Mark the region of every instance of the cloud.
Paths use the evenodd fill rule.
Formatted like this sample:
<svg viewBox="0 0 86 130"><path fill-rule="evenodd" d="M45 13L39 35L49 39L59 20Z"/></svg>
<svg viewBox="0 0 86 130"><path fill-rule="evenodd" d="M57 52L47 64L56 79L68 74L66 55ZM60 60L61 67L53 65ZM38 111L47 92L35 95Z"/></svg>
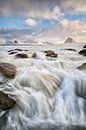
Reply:
<svg viewBox="0 0 86 130"><path fill-rule="evenodd" d="M23 16L36 18L39 17L37 18L52 19L57 19L63 16L63 14L69 13L73 14L71 13L86 13L86 0L52 0L54 1L50 0L0 0L0 16Z"/></svg>
<svg viewBox="0 0 86 130"><path fill-rule="evenodd" d="M86 13L86 0L61 0L60 7L61 5L61 7L64 11L64 12L72 14L77 13L77 14L82 13Z"/></svg>
<svg viewBox="0 0 86 130"><path fill-rule="evenodd" d="M37 25L37 24L36 20L29 18L27 20L26 18L25 24L30 26L34 26L33 27Z"/></svg>
<svg viewBox="0 0 86 130"><path fill-rule="evenodd" d="M34 18L52 19L57 20L63 16L63 13L59 5L59 1L61 0L53 0L53 3L52 0L42 0L44 1L38 0L0 0L0 16L24 16Z"/></svg>
<svg viewBox="0 0 86 130"><path fill-rule="evenodd" d="M42 32L46 35L44 36L48 35L52 37L54 36L63 39L69 36L74 37L76 40L81 41L86 41L86 23L79 20L75 20L73 21L65 19L64 19L67 14L69 14L72 16L78 14L86 14L86 0L0 0L0 16L12 16L12 17L16 16L22 18L20 17L24 17L26 19L25 24L28 25L35 27L36 26L41 23L39 21L47 19L50 20L56 20L60 23L58 24L56 24L56 26L50 29L49 28L45 30L44 31L46 32ZM16 32L21 35L22 34L18 31L15 31L11 34L16 35ZM73 15L71 15L72 13Z"/></svg>
<svg viewBox="0 0 86 130"><path fill-rule="evenodd" d="M57 24L54 28L50 29L45 29L42 33L41 37L44 38L42 37L47 38L45 37L57 38L58 39L59 38L62 42L65 41L66 38L68 37L72 37L73 38L78 42L86 42L86 22L84 22L77 20L73 21L65 19L63 19L63 20L58 23L60 24Z"/></svg>
<svg viewBox="0 0 86 130"><path fill-rule="evenodd" d="M86 22L81 21L77 20L73 21L65 19L60 23L60 25L63 30L64 35L67 36L69 36L67 35L74 37L78 42L82 41L80 42L85 41L86 41Z"/></svg>
<svg viewBox="0 0 86 130"><path fill-rule="evenodd" d="M78 33L83 32L85 32L86 28L86 22L81 21L77 20L73 21L65 19L64 20L60 22L60 24L64 29L69 30L76 32L77 30Z"/></svg>
<svg viewBox="0 0 86 130"><path fill-rule="evenodd" d="M60 20L62 17L63 19L64 14L61 12L61 8L57 5L53 8L53 10L50 15L51 17L51 19Z"/></svg>
<svg viewBox="0 0 86 130"><path fill-rule="evenodd" d="M18 39L20 41L21 39L21 41L26 39L27 35L29 37L31 34L32 36L33 30L28 30L30 29L25 30L21 30L14 28L0 28L0 38L3 38L7 41L13 41L13 39Z"/></svg>

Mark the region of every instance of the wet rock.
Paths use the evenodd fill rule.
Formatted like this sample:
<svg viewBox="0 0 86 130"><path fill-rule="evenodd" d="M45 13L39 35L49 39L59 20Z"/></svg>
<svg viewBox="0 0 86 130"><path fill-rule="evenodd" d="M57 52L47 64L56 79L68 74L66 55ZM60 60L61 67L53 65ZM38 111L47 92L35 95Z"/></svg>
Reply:
<svg viewBox="0 0 86 130"><path fill-rule="evenodd" d="M8 63L2 63L4 62L0 63L0 72L7 77L11 78L15 77L16 73L16 67Z"/></svg>
<svg viewBox="0 0 86 130"><path fill-rule="evenodd" d="M51 50L47 50L49 51L45 51L47 57L57 57L59 55L57 54L53 51Z"/></svg>
<svg viewBox="0 0 86 130"><path fill-rule="evenodd" d="M86 56L86 49L82 49L84 50L79 51L79 54L85 56Z"/></svg>
<svg viewBox="0 0 86 130"><path fill-rule="evenodd" d="M17 58L28 58L28 55L23 53L19 53L14 56Z"/></svg>
<svg viewBox="0 0 86 130"><path fill-rule="evenodd" d="M18 53L15 51L11 52L8 54L11 55Z"/></svg>
<svg viewBox="0 0 86 130"><path fill-rule="evenodd" d="M1 91L0 92L0 109L4 111L4 110L8 110L12 108L15 104L15 101L9 97L9 96Z"/></svg>
<svg viewBox="0 0 86 130"><path fill-rule="evenodd" d="M66 43L75 43L75 40L73 38L69 37L68 37L65 42Z"/></svg>
<svg viewBox="0 0 86 130"><path fill-rule="evenodd" d="M22 50L25 51L29 51L26 49Z"/></svg>
<svg viewBox="0 0 86 130"><path fill-rule="evenodd" d="M18 44L18 41L16 40L14 40L14 43Z"/></svg>
<svg viewBox="0 0 86 130"><path fill-rule="evenodd" d="M17 49L8 50L9 54L11 52L23 51L27 51L29 50L25 49L15 48Z"/></svg>
<svg viewBox="0 0 86 130"><path fill-rule="evenodd" d="M73 49L69 48L67 49L61 49L63 50L74 51L76 52L76 49Z"/></svg>
<svg viewBox="0 0 86 130"><path fill-rule="evenodd" d="M32 58L37 58L37 54L35 53L33 53L32 56Z"/></svg>
<svg viewBox="0 0 86 130"><path fill-rule="evenodd" d="M78 67L77 68L77 69L82 70L86 70L86 63L84 63Z"/></svg>
<svg viewBox="0 0 86 130"><path fill-rule="evenodd" d="M17 48L13 50L17 51L27 51L29 50L25 49L24 49Z"/></svg>
<svg viewBox="0 0 86 130"><path fill-rule="evenodd" d="M8 50L8 52L20 51L23 51L23 49L15 48L17 49Z"/></svg>
<svg viewBox="0 0 86 130"><path fill-rule="evenodd" d="M13 50L17 51L23 51L23 49L22 49L21 49L18 48Z"/></svg>
<svg viewBox="0 0 86 130"><path fill-rule="evenodd" d="M85 44L83 48L86 48L86 46Z"/></svg>
<svg viewBox="0 0 86 130"><path fill-rule="evenodd" d="M8 50L8 52L11 52L15 50L13 50Z"/></svg>

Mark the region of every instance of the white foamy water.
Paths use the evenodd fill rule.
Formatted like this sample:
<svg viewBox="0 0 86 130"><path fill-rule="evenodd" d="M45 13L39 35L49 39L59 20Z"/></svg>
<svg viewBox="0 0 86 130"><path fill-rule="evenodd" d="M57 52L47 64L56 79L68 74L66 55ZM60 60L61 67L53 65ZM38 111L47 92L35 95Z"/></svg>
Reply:
<svg viewBox="0 0 86 130"><path fill-rule="evenodd" d="M2 46L0 49L0 61L3 62L7 62L12 64L16 66L17 70L17 74L15 78L13 80L9 80L6 84L2 85L0 85L0 90L8 94L12 98L16 101L16 105L10 110L5 112L0 112L2 123L0 130L28 130L32 127L47 125L51 124L51 126L54 125L61 125L65 124L70 125L81 125L86 126L86 73L78 70L77 69L78 66L86 62L86 58L78 54L79 50L81 50L83 46L83 44L66 45L61 44L63 45L53 46L28 46L14 47L8 46L10 47ZM26 51L20 53L25 53L28 55L28 59L20 59L15 58L15 54L13 55L8 55L8 50L12 49L15 48L19 48L28 49L27 53ZM46 57L43 51L45 50L49 50L52 49L58 53L58 57L56 58L50 58ZM35 52L37 53L37 59L31 58L31 55ZM64 50L65 48L71 48L76 49L76 52L72 51Z"/></svg>

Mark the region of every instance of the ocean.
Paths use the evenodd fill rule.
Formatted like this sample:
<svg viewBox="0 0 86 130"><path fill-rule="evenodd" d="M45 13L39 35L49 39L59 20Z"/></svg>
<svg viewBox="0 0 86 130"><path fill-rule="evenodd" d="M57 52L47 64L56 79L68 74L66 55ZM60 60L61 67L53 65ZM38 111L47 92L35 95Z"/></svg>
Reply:
<svg viewBox="0 0 86 130"><path fill-rule="evenodd" d="M63 44L53 45L32 45L4 46L0 46L0 62L10 63L16 67L17 73L15 77L16 78L10 79L5 83L0 85L0 90L9 95L9 97L15 100L16 104L13 108L8 111L0 111L0 130L85 130L86 128L86 70L81 70L77 69L78 67L84 63L86 63L86 57L79 54L79 51L82 50L85 43L76 43L72 44L66 43L61 43ZM53 50L59 56L55 57L47 57L45 51L49 51L47 50ZM16 54L25 54L29 57L28 58L24 58L16 57ZM0 80L3 80L2 75L0 75ZM10 54L10 50L16 53ZM35 52L36 56L32 58L32 56ZM20 50L17 49L22 49Z"/></svg>

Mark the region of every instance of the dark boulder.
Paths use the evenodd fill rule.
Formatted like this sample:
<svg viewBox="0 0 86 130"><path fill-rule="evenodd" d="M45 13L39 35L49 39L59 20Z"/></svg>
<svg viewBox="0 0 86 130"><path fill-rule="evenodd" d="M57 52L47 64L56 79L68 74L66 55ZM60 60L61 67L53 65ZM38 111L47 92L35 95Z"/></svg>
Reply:
<svg viewBox="0 0 86 130"><path fill-rule="evenodd" d="M79 51L79 54L85 56L86 56L86 49L82 49L84 50Z"/></svg>
<svg viewBox="0 0 86 130"><path fill-rule="evenodd" d="M56 58L58 55L58 54L51 50L47 50L49 51L45 51L47 57L52 57Z"/></svg>
<svg viewBox="0 0 86 130"><path fill-rule="evenodd" d="M12 50L14 49L10 50L8 50L9 54L11 52L23 51L29 51L26 49L15 48L17 49Z"/></svg>
<svg viewBox="0 0 86 130"><path fill-rule="evenodd" d="M86 46L85 44L83 48L86 48Z"/></svg>
<svg viewBox="0 0 86 130"><path fill-rule="evenodd" d="M69 48L67 49L61 49L64 50L72 51L76 52L76 49Z"/></svg>
<svg viewBox="0 0 86 130"><path fill-rule="evenodd" d="M23 51L23 49L15 48L17 49L13 49L16 51Z"/></svg>
<svg viewBox="0 0 86 130"><path fill-rule="evenodd" d="M4 62L0 63L0 72L7 77L11 78L15 77L16 73L16 67L8 63L2 63Z"/></svg>
<svg viewBox="0 0 86 130"><path fill-rule="evenodd" d="M17 48L13 50L17 51L27 51L29 50L25 49L24 49Z"/></svg>
<svg viewBox="0 0 86 130"><path fill-rule="evenodd" d="M12 99L6 94L1 91L0 92L0 108L2 111L11 109L15 104L16 104L14 100Z"/></svg>
<svg viewBox="0 0 86 130"><path fill-rule="evenodd" d="M14 56L17 58L28 58L28 55L23 53L19 53Z"/></svg>
<svg viewBox="0 0 86 130"><path fill-rule="evenodd" d="M18 41L16 40L14 40L14 43L18 44Z"/></svg>
<svg viewBox="0 0 86 130"><path fill-rule="evenodd" d="M86 63L84 63L78 67L77 68L77 69L82 70L86 70Z"/></svg>
<svg viewBox="0 0 86 130"><path fill-rule="evenodd" d="M8 54L11 55L18 53L15 51L11 52Z"/></svg>
<svg viewBox="0 0 86 130"><path fill-rule="evenodd" d="M33 53L32 56L32 58L37 58L37 53Z"/></svg>
<svg viewBox="0 0 86 130"><path fill-rule="evenodd" d="M8 52L11 52L15 50L13 50L8 50Z"/></svg>

